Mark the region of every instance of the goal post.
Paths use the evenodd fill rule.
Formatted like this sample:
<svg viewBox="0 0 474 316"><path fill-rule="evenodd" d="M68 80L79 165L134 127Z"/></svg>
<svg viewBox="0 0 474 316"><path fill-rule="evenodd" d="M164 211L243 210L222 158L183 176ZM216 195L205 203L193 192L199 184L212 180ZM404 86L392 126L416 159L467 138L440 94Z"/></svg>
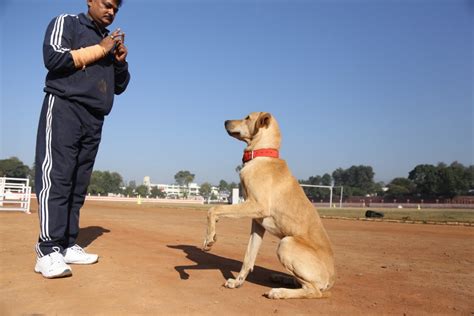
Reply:
<svg viewBox="0 0 474 316"><path fill-rule="evenodd" d="M305 187L323 188L331 190L330 191L330 196L329 207L332 208L333 206L333 192L334 188L340 188L339 207L340 208L342 208L343 187L344 186L338 186L330 185L332 186L322 185L316 185L304 184L300 184L300 186Z"/></svg>
<svg viewBox="0 0 474 316"><path fill-rule="evenodd" d="M21 211L30 214L30 210L31 188L29 185L29 179L23 178L0 177L0 211Z"/></svg>

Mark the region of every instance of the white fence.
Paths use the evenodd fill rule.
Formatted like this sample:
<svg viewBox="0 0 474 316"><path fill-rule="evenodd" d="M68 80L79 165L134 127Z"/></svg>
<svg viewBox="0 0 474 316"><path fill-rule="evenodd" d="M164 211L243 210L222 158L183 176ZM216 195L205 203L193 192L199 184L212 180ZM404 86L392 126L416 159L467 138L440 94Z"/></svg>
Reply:
<svg viewBox="0 0 474 316"><path fill-rule="evenodd" d="M0 177L0 211L22 211L30 215L30 208L31 188L29 185L29 179L18 178Z"/></svg>

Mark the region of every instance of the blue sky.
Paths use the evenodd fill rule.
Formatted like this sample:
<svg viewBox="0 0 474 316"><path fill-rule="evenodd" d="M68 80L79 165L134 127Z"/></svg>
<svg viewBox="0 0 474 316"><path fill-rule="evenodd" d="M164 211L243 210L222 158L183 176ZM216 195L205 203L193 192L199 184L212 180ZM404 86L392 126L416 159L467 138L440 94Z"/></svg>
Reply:
<svg viewBox="0 0 474 316"><path fill-rule="evenodd" d="M474 5L469 0L338 0L288 1L254 0L231 1L125 0L112 28L119 27L125 32L132 80L126 92L116 98L112 113L107 117L95 169L119 172L126 181L135 180L140 183L147 174L154 183L172 183L178 170L188 170L196 175L195 182L239 181L235 168L240 162L244 145L226 134L223 123L227 119L238 119L253 111L269 111L278 119L283 135L281 157L287 161L296 178L303 179L360 164L373 166L376 180L387 182L398 176L406 177L417 164L459 161L466 165L473 164L473 103L473 35ZM63 13L77 14L86 11L86 0L3 0L0 4L0 123L0 160L15 155L31 167L34 160L35 138L46 72L42 62L42 43L46 26L53 17Z"/></svg>

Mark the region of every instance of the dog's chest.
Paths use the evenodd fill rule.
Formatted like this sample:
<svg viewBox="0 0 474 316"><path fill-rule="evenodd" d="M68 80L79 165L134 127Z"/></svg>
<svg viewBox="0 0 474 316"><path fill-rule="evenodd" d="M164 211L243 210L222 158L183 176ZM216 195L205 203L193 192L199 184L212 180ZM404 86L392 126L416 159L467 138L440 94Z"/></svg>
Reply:
<svg viewBox="0 0 474 316"><path fill-rule="evenodd" d="M267 218L259 219L260 224L269 232L274 235L278 237L282 237L282 235L283 235L281 231L276 225L273 219L274 218L269 217L265 217Z"/></svg>

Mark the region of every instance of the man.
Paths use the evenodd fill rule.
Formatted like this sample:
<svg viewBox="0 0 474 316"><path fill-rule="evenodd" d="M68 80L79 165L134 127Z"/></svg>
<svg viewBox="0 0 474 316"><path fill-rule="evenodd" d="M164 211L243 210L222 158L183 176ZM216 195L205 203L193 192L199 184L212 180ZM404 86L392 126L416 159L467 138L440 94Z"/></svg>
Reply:
<svg viewBox="0 0 474 316"><path fill-rule="evenodd" d="M87 0L88 14L71 15L63 14L53 19L47 29L43 46L44 63L48 71L46 79L45 96L39 122L36 147L36 192L39 206L40 234L36 247L37 259L34 271L48 278L71 276L73 271L68 264L91 264L97 262L99 255L86 253L76 242L79 231L79 212L84 202L95 159L101 138L101 133L104 117L112 108L114 94L121 94L126 88L130 79L126 57L128 52L124 42L125 35L118 29L111 33L105 28L113 22L122 0Z"/></svg>

